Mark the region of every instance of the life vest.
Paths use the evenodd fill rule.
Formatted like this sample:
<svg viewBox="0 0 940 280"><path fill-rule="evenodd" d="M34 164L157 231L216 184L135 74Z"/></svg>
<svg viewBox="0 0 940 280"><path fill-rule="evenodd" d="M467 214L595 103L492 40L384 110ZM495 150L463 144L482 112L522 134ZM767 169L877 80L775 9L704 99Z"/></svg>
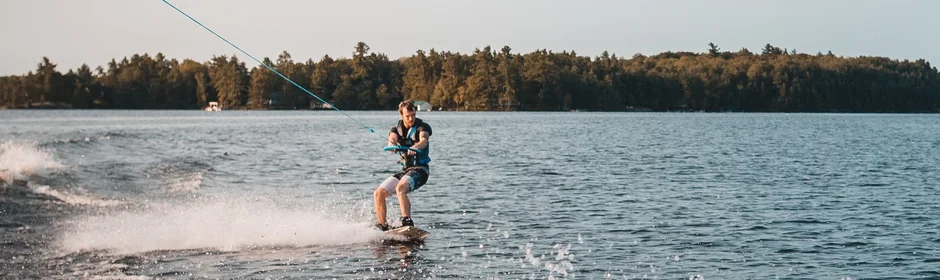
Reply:
<svg viewBox="0 0 940 280"><path fill-rule="evenodd" d="M419 137L417 128L425 123L419 119L417 119L410 129L405 129L403 121L399 120L397 128L397 134L398 138L397 140L400 146L405 147L410 147L419 141ZM406 167L419 166L427 166L431 160L429 156L429 142L424 149L420 149L415 156L410 156L403 152L401 155L401 164Z"/></svg>

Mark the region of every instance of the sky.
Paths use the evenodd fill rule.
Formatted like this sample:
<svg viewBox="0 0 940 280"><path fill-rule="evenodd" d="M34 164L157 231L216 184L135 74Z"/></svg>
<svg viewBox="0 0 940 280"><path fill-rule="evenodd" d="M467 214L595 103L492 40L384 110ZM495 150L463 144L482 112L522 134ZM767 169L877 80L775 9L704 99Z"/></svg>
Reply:
<svg viewBox="0 0 940 280"><path fill-rule="evenodd" d="M904 60L925 59L935 66L940 60L940 22L935 20L940 12L940 0L896 0L892 1L840 0L741 1L737 0L662 0L652 1L608 0L556 1L552 0L392 1L365 0L351 1L277 0L167 0L255 57L275 57L283 51L289 52L295 61L318 60L324 56L350 57L357 42L366 42L373 52L384 53L391 59L413 55L418 49L472 53L474 49L490 46L496 50L509 45L514 53L528 53L538 49L557 51L576 51L579 55L594 57L605 51L627 57L637 53L652 55L667 51L704 52L711 41L723 50L736 51L745 48L757 53L766 44L812 54L829 51L842 56L881 56ZM19 75L35 69L45 55L58 65L57 70L64 72L86 63L92 68L136 54L163 54L169 58L206 61L215 55L238 55L250 68L258 65L160 0L3 0L0 4L0 75Z"/></svg>

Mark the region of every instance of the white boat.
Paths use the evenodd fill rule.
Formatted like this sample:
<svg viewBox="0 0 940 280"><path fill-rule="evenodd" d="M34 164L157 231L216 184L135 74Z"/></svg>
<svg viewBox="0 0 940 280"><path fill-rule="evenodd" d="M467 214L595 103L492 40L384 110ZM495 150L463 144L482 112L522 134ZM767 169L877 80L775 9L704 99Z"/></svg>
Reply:
<svg viewBox="0 0 940 280"><path fill-rule="evenodd" d="M215 111L213 112L221 111L221 107L218 104L218 102L209 102L209 104L205 109L205 111Z"/></svg>

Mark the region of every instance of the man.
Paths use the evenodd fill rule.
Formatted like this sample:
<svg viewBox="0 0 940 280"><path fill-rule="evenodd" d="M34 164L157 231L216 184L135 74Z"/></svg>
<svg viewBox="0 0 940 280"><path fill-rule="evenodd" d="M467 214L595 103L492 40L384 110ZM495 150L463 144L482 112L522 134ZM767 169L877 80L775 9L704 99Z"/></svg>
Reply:
<svg viewBox="0 0 940 280"><path fill-rule="evenodd" d="M386 198L393 194L398 197L401 213L401 226L415 226L410 216L411 206L408 195L422 186L427 182L429 171L429 144L428 140L432 133L431 127L420 119L416 118L416 107L413 102L407 100L399 104L398 109L401 119L396 126L391 128L388 138L388 146L399 146L410 149L406 151L397 151L401 156L402 171L397 173L383 181L374 192L374 196L377 219L377 227L384 231L390 229L386 219Z"/></svg>

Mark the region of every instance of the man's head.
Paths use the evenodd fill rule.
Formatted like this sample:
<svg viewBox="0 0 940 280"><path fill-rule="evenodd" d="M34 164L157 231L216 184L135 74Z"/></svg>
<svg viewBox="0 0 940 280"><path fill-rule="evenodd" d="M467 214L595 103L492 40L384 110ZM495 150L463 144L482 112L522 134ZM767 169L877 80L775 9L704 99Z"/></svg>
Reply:
<svg viewBox="0 0 940 280"><path fill-rule="evenodd" d="M410 127L414 125L416 118L416 107L413 102L409 100L405 100L398 105L398 110L403 121L406 127Z"/></svg>

